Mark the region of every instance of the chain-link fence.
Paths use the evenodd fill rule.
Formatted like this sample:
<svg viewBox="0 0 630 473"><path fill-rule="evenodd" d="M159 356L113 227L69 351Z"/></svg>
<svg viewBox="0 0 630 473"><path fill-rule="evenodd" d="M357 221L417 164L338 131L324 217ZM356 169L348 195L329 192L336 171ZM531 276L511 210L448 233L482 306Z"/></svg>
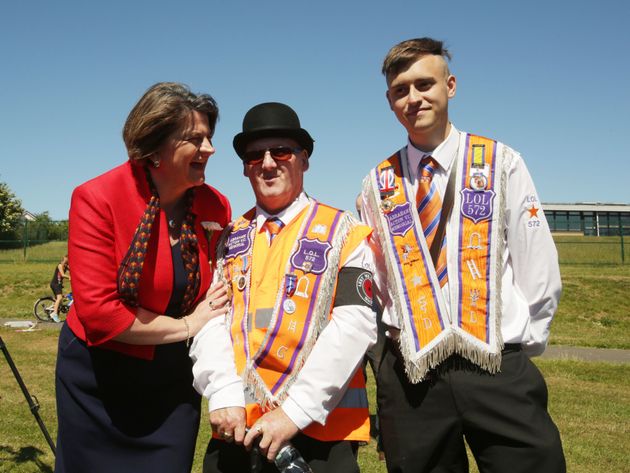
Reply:
<svg viewBox="0 0 630 473"><path fill-rule="evenodd" d="M558 251L560 264L625 264L630 262L629 238L622 235L616 236L584 236L580 234L554 234L554 239ZM29 261L34 262L58 262L61 257L67 253L67 221L54 222L65 225L65 233L33 226L33 230L27 229L21 239L5 240L0 240L0 263ZM58 238L43 238L54 236Z"/></svg>
<svg viewBox="0 0 630 473"><path fill-rule="evenodd" d="M561 264L624 264L630 261L630 250L628 247L628 238L622 235L616 236L583 236L579 234L572 235L568 234L554 235L554 239L559 255L559 260Z"/></svg>
<svg viewBox="0 0 630 473"><path fill-rule="evenodd" d="M68 233L68 220L55 221L47 219L33 221L24 220L21 225L11 232L0 235L0 263L29 261L34 262L57 262L66 252Z"/></svg>

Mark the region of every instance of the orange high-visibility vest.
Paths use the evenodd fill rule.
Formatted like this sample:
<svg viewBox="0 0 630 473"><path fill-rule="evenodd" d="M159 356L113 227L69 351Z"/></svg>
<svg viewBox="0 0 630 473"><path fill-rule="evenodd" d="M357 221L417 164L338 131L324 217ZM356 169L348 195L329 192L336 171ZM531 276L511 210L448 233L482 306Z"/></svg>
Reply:
<svg viewBox="0 0 630 473"><path fill-rule="evenodd" d="M225 255L219 263L219 268L232 287L233 301L229 316L236 366L246 384L247 412L247 425L250 426L265 412L280 405L326 323L331 315L339 270L345 260L371 232L370 228L360 224L349 214L311 200L309 205L275 237L270 248L265 230L256 231L255 213L253 208L235 222L218 253ZM344 396L336 408L329 415L324 426L314 422L304 430L305 434L322 441L350 440L369 441L369 414L363 373L360 367L354 375ZM287 274L292 274L294 286L292 296L287 295Z"/></svg>

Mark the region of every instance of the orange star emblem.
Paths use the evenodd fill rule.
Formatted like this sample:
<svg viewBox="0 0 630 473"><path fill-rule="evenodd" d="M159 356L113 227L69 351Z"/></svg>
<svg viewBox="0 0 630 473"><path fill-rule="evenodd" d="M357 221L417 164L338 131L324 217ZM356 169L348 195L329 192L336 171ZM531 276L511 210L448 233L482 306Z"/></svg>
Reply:
<svg viewBox="0 0 630 473"><path fill-rule="evenodd" d="M533 204L532 207L528 209L529 215L530 213L530 218L534 218L534 217L538 218L538 214L539 208L536 208Z"/></svg>

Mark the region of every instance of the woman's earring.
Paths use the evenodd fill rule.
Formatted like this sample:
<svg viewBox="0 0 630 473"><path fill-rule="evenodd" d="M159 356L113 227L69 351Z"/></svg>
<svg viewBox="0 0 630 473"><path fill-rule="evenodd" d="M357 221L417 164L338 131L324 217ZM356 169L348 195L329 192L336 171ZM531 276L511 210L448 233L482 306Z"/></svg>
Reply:
<svg viewBox="0 0 630 473"><path fill-rule="evenodd" d="M160 166L160 162L159 160L155 160L153 161L152 161L154 168L159 168Z"/></svg>

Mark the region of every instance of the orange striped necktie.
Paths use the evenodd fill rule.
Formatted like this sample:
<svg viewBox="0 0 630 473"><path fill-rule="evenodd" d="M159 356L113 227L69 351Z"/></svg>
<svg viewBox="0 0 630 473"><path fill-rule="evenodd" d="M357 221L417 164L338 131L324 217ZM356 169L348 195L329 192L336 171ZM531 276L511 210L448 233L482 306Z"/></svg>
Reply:
<svg viewBox="0 0 630 473"><path fill-rule="evenodd" d="M434 173L439 164L430 156L425 156L420 163L418 171L418 179L419 181L416 199L419 217L422 225L424 234L428 247L431 247L433 241L439 224L442 206L442 201L433 180ZM446 262L446 238L444 237L442 243L438 260L436 266L436 271L441 288L448 282Z"/></svg>
<svg viewBox="0 0 630 473"><path fill-rule="evenodd" d="M265 221L265 228L268 233L269 237L269 244L271 244L276 236L280 231L283 228L284 224L281 219L275 217L271 217Z"/></svg>

